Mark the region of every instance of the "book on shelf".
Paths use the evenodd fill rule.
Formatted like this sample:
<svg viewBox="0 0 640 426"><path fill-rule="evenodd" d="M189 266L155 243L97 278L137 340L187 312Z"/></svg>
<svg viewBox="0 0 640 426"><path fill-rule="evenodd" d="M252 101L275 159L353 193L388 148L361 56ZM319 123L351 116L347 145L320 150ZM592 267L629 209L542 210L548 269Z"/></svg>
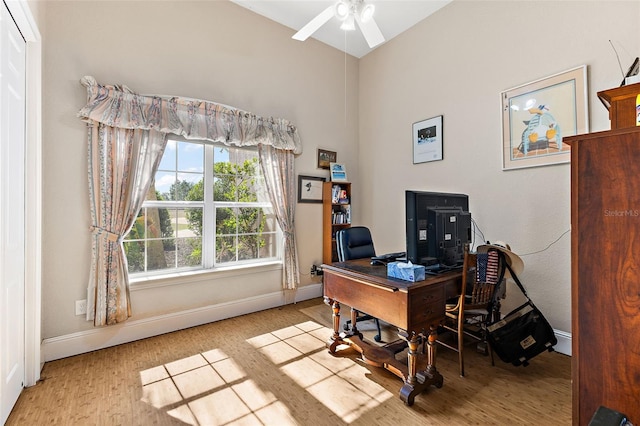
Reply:
<svg viewBox="0 0 640 426"><path fill-rule="evenodd" d="M347 204L349 203L349 199L346 190L342 189L339 194L338 203L341 204Z"/></svg>
<svg viewBox="0 0 640 426"><path fill-rule="evenodd" d="M332 188L332 202L333 204L337 204L338 203L341 189L342 188L338 185L333 185Z"/></svg>
<svg viewBox="0 0 640 426"><path fill-rule="evenodd" d="M351 224L351 205L345 205L340 207L340 209L333 212L332 215L332 224Z"/></svg>
<svg viewBox="0 0 640 426"><path fill-rule="evenodd" d="M342 188L340 185L333 185L332 188L332 203L335 204L348 204L349 202L348 193L347 195L347 190Z"/></svg>

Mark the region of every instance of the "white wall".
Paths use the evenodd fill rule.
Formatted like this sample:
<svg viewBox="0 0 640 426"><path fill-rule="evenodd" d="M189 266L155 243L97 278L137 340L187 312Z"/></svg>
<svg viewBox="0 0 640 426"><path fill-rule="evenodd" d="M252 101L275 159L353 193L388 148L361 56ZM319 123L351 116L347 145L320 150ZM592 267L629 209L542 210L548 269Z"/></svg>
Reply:
<svg viewBox="0 0 640 426"><path fill-rule="evenodd" d="M357 60L314 40L301 43L290 38L294 31L226 1L171 2L57 1L43 3L45 16L43 178L43 338L50 340L74 334L81 341L90 330L94 339L93 325L74 313L75 300L85 299L90 257L90 221L87 177L86 130L75 114L86 102L86 91L79 81L84 75L92 75L102 84L125 84L139 93L176 95L208 100L234 106L260 115L286 118L298 126L305 152L296 159L296 174L328 177L327 171L316 168L316 151L318 147L337 151L339 160L356 164L357 108ZM132 287L133 321L273 294L280 290L282 279L281 268L272 266L233 273L208 274L161 281L158 285L148 282ZM297 208L297 233L303 286L321 282L309 275L310 265L321 263L321 204L299 204ZM117 327L104 334L112 339ZM345 99L349 118L345 121ZM99 339L91 345L101 346Z"/></svg>
<svg viewBox="0 0 640 426"><path fill-rule="evenodd" d="M640 52L640 2L618 1L516 1L456 1L360 60L360 130L359 145L360 179L359 196L363 222L371 227L378 250L388 252L404 248L404 189L469 193L471 214L489 241L504 240L519 254L542 251L570 228L570 164L508 171L501 171L501 128L500 91L586 64L588 69L590 131L609 130L608 114L595 92L618 86L622 80L620 68L609 40L617 47L625 71ZM526 270L521 278L530 295L556 329L570 332L570 236L569 232L545 252L523 256ZM412 165L411 124L438 115L444 115L444 161Z"/></svg>
<svg viewBox="0 0 640 426"><path fill-rule="evenodd" d="M499 92L583 64L588 64L591 131L609 129L607 112L594 95L597 91L617 86L622 78L609 38L616 44L624 67L640 54L640 3L621 1L550 2L542 1L456 1L358 61L312 39L302 43L290 39L293 31L226 1L176 2L46 2L40 12L44 27L43 244L43 338L89 335L99 343L101 331L74 314L74 300L85 298L90 256L85 129L74 113L85 103L85 92L78 79L91 74L102 84L122 83L139 92L179 95L221 102L262 115L286 118L298 126L305 151L296 161L296 174L327 176L326 171L316 169L316 148L336 150L354 185L354 222L371 226L379 253L404 249L404 192L405 188L469 193L472 213L488 240L504 239L520 254L542 250L570 227L570 181L568 164L506 172L501 170ZM134 323L144 327L144 319L270 294L280 289L280 270L271 268L241 274L212 274L177 285L174 281L135 286L132 295ZM570 237L566 235L546 252L524 256L527 268L522 278L532 297L557 329L570 331ZM319 204L298 204L296 223L301 271L307 275L310 265L321 261L321 209ZM444 161L412 165L411 123L444 114ZM304 286L319 282L304 274ZM111 326L108 335L119 333Z"/></svg>

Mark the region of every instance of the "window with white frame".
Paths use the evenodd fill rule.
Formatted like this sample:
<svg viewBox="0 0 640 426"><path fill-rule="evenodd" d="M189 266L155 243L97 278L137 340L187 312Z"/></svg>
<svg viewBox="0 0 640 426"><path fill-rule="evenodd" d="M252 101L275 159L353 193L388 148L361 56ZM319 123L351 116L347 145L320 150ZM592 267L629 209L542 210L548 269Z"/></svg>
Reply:
<svg viewBox="0 0 640 426"><path fill-rule="evenodd" d="M253 148L239 148L187 140L169 139L161 162L142 208L132 228L125 238L124 245L130 274L168 273L174 271L193 269L210 269L216 266L251 264L280 259L279 244L279 231L273 210L267 198L264 180L259 167L257 150Z"/></svg>

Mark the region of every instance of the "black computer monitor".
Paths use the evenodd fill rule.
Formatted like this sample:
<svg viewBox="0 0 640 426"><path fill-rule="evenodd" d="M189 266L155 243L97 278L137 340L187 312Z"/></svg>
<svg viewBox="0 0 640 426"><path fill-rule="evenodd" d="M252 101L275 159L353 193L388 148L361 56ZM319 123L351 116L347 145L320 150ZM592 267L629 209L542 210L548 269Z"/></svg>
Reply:
<svg viewBox="0 0 640 426"><path fill-rule="evenodd" d="M406 226L406 245L407 259L413 263L428 266L435 264L439 264L443 266L460 266L464 259L464 243L471 243L471 216L468 205L468 196L464 194L443 193L407 190L405 194Z"/></svg>

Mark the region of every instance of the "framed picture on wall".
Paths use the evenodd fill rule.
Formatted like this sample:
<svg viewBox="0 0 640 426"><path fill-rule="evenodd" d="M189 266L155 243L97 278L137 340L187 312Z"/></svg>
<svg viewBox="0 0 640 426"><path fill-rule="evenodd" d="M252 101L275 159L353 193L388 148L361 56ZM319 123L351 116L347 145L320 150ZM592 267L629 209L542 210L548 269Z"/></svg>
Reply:
<svg viewBox="0 0 640 426"><path fill-rule="evenodd" d="M569 162L571 147L563 142L563 138L588 132L587 74L586 64L554 75L531 82L501 92L502 136L502 169L507 170L549 165Z"/></svg>
<svg viewBox="0 0 640 426"><path fill-rule="evenodd" d="M347 175L346 168L344 164L336 163L332 162L330 165L330 169L331 181L340 182L347 182Z"/></svg>
<svg viewBox="0 0 640 426"><path fill-rule="evenodd" d="M337 162L337 153L333 151L330 151L322 149L317 149L317 167L323 169L330 169L330 162Z"/></svg>
<svg viewBox="0 0 640 426"><path fill-rule="evenodd" d="M413 124L413 164L442 160L443 158L443 115L424 120Z"/></svg>
<svg viewBox="0 0 640 426"><path fill-rule="evenodd" d="M322 184L326 179L323 177L306 176L300 175L298 177L298 203L322 203Z"/></svg>

